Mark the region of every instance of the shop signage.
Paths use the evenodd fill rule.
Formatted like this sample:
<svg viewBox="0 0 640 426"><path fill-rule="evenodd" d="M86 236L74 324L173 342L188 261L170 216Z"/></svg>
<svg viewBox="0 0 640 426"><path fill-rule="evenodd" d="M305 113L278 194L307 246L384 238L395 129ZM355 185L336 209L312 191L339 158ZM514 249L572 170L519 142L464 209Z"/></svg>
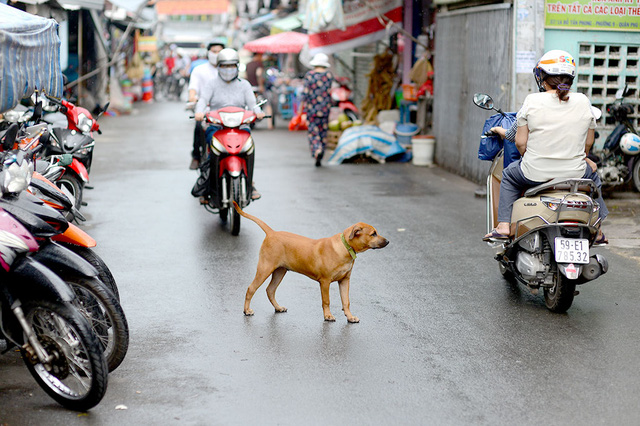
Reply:
<svg viewBox="0 0 640 426"><path fill-rule="evenodd" d="M342 50L350 49L380 40L388 36L398 30L392 24L402 22L402 0L370 0L366 1L350 0L343 0L344 26L339 28L334 21L326 28L318 32L309 32L309 47L311 55L319 52L332 53Z"/></svg>
<svg viewBox="0 0 640 426"><path fill-rule="evenodd" d="M551 28L585 30L622 31L640 31L640 0L545 0L545 28Z"/></svg>

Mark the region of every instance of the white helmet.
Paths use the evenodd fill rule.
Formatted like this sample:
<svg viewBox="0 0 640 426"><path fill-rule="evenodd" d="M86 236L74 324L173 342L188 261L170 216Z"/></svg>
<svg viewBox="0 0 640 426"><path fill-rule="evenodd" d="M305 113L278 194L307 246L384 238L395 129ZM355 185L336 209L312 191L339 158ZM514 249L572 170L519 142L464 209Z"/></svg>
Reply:
<svg viewBox="0 0 640 426"><path fill-rule="evenodd" d="M218 74L221 79L227 82L231 82L238 77L239 70L238 66L239 62L239 56L236 50L229 48L225 48L220 51L217 56L217 62Z"/></svg>
<svg viewBox="0 0 640 426"><path fill-rule="evenodd" d="M217 65L239 64L239 56L236 50L229 48L224 48L218 53L217 60Z"/></svg>
<svg viewBox="0 0 640 426"><path fill-rule="evenodd" d="M630 155L636 155L640 153L640 136L633 133L627 133L622 136L620 141L620 145L621 149L625 154Z"/></svg>
<svg viewBox="0 0 640 426"><path fill-rule="evenodd" d="M576 73L575 59L567 52L560 50L551 50L542 56L536 65L533 70L534 77L541 92L545 91L542 83L546 75L565 75L574 78Z"/></svg>

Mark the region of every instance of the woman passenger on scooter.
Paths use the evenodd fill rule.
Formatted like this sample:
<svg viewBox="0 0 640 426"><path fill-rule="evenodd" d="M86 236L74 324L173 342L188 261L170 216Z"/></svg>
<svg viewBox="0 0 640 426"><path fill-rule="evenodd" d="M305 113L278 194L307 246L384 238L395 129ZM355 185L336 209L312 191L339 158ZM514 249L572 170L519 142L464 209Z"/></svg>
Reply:
<svg viewBox="0 0 640 426"><path fill-rule="evenodd" d="M486 241L508 239L511 234L511 216L513 204L521 195L522 191L546 182L554 178L583 178L593 180L600 190L601 182L595 170L595 165L587 162L586 156L593 144L596 124L588 98L580 93L569 93L576 71L574 58L567 52L553 49L542 56L533 71L536 82L541 93L529 94L517 115L516 146L522 156L521 160L512 163L504 170L500 190L498 213L498 226L482 239ZM601 195L596 200L600 206L599 216L603 221L608 212ZM600 230L595 244L601 245L609 242Z"/></svg>

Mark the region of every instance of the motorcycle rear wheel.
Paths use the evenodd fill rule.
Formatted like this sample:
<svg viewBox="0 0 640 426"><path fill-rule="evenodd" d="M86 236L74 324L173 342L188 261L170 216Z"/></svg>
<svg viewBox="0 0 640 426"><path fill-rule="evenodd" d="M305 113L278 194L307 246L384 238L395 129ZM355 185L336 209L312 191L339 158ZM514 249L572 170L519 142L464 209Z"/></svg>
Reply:
<svg viewBox="0 0 640 426"><path fill-rule="evenodd" d="M350 109L346 109L344 112L351 121L354 122L358 120L359 120L359 118L356 112Z"/></svg>
<svg viewBox="0 0 640 426"><path fill-rule="evenodd" d="M49 355L53 355L53 360L45 367L39 359L31 357L26 351L22 350L23 359L28 369L36 381L48 395L66 408L84 412L100 403L106 391L108 380L108 370L101 347L85 318L71 305L47 301L29 301L23 305L26 320Z"/></svg>
<svg viewBox="0 0 640 426"><path fill-rule="evenodd" d="M515 281L515 278L512 271L506 266L501 262L498 262L499 268L499 270L504 279L510 283Z"/></svg>
<svg viewBox="0 0 640 426"><path fill-rule="evenodd" d="M546 307L551 311L557 313L565 313L571 306L574 298L576 285L575 283L559 273L558 273L555 286L548 288L544 288L544 298Z"/></svg>
<svg viewBox="0 0 640 426"><path fill-rule="evenodd" d="M635 191L636 191L640 192L640 159L636 158L635 163L632 169L632 180Z"/></svg>
<svg viewBox="0 0 640 426"><path fill-rule="evenodd" d="M110 372L114 371L123 361L127 353L129 342L129 331L127 321L121 305L99 279L95 278L64 277L66 281L76 294L74 305L88 321L95 335L103 348L104 356Z"/></svg>
<svg viewBox="0 0 640 426"><path fill-rule="evenodd" d="M238 212L234 208L230 207L229 209L229 225L231 230L231 234L235 236L239 235L240 229L240 216ZM240 206L242 206L241 195L241 182L240 178L235 178L231 180L230 196L231 195L230 199L236 202Z"/></svg>

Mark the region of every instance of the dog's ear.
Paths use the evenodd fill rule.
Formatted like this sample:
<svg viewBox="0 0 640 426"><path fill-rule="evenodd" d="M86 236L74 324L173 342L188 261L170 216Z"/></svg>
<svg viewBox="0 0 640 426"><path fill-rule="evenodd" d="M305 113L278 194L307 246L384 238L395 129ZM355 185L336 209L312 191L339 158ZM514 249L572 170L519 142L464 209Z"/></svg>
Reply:
<svg viewBox="0 0 640 426"><path fill-rule="evenodd" d="M358 225L354 225L349 236L349 240L351 240L361 235L363 228Z"/></svg>

